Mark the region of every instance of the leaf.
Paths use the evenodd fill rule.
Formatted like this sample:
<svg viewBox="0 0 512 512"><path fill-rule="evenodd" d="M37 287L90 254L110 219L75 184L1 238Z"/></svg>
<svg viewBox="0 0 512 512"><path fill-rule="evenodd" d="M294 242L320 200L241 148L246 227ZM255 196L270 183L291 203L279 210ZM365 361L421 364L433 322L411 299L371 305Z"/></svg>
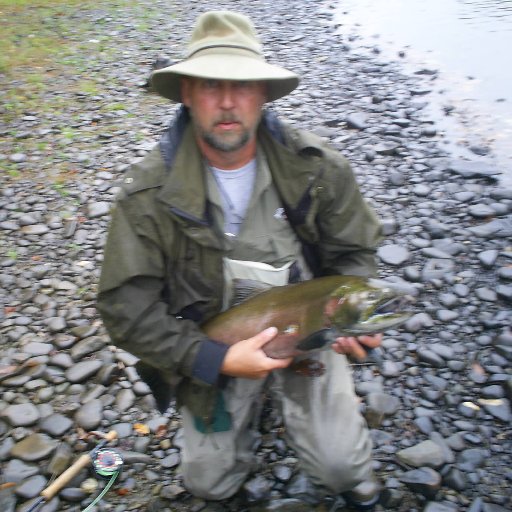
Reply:
<svg viewBox="0 0 512 512"><path fill-rule="evenodd" d="M155 437L160 438L166 437L168 433L167 429L165 425L159 425L157 428L155 435Z"/></svg>
<svg viewBox="0 0 512 512"><path fill-rule="evenodd" d="M136 432L143 435L148 435L150 432L150 430L148 426L144 424L140 423L136 423L133 427Z"/></svg>

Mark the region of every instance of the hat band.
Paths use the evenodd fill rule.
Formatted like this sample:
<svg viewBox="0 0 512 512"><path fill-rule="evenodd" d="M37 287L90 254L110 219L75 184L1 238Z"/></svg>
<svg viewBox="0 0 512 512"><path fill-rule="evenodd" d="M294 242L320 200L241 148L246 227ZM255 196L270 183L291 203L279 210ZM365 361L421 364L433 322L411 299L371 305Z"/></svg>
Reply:
<svg viewBox="0 0 512 512"><path fill-rule="evenodd" d="M247 51L252 53L262 59L262 54L257 51L247 47L247 46L227 44L213 44L211 45L205 45L189 54L186 58L189 59L198 53L205 50L210 50L216 48L228 48Z"/></svg>

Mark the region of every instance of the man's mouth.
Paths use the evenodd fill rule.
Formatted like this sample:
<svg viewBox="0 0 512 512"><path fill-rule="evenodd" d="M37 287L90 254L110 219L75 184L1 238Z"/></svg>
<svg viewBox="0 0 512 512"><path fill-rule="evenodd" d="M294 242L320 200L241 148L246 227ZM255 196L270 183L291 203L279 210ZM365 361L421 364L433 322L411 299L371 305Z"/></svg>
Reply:
<svg viewBox="0 0 512 512"><path fill-rule="evenodd" d="M227 120L223 121L217 122L215 126L221 129L222 130L231 130L236 128L241 124L237 121L233 120Z"/></svg>

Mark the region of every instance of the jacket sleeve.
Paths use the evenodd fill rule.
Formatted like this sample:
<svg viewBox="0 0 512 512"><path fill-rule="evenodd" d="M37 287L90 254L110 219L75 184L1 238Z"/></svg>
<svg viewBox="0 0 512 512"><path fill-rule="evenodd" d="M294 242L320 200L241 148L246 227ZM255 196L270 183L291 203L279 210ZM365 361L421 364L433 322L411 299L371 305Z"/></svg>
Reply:
<svg viewBox="0 0 512 512"><path fill-rule="evenodd" d="M107 239L101 273L97 306L106 328L114 344L135 355L148 364L176 376L188 376L206 384L216 385L220 368L228 347L206 337L194 321L177 318L168 312L167 304L164 299L165 277L165 257L160 247L154 229L129 198L120 198L114 209Z"/></svg>
<svg viewBox="0 0 512 512"><path fill-rule="evenodd" d="M318 245L320 253L320 261L323 274L340 274L349 275L372 276L376 274L377 269L375 257L376 248L382 237L380 223L374 211L363 198L350 165L343 157L329 149L324 172L320 181L320 186L317 192L320 196L319 205L319 210L316 217L320 240Z"/></svg>

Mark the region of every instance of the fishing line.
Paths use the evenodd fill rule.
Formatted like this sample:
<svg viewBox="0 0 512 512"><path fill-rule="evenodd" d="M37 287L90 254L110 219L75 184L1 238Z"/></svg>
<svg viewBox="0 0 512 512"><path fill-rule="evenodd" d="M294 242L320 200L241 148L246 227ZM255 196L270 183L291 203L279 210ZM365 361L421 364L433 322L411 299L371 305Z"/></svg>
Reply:
<svg viewBox="0 0 512 512"><path fill-rule="evenodd" d="M89 512L103 497L111 487L121 472L123 464L123 460L121 456L117 451L110 449L101 449L96 452L95 457L92 461L93 469L96 475L104 479L109 479L103 490L83 512Z"/></svg>
<svg viewBox="0 0 512 512"><path fill-rule="evenodd" d="M121 472L123 464L123 460L120 454L116 450L103 448L108 442L117 438L117 432L113 430L105 434L95 431L91 433L102 438L96 447L87 454L83 455L70 467L45 489L41 492L39 497L26 512L33 512L46 502L50 501L57 493L83 469L92 463L94 472L98 477L109 480L100 494L94 500L83 512L88 512L101 500L111 487Z"/></svg>

